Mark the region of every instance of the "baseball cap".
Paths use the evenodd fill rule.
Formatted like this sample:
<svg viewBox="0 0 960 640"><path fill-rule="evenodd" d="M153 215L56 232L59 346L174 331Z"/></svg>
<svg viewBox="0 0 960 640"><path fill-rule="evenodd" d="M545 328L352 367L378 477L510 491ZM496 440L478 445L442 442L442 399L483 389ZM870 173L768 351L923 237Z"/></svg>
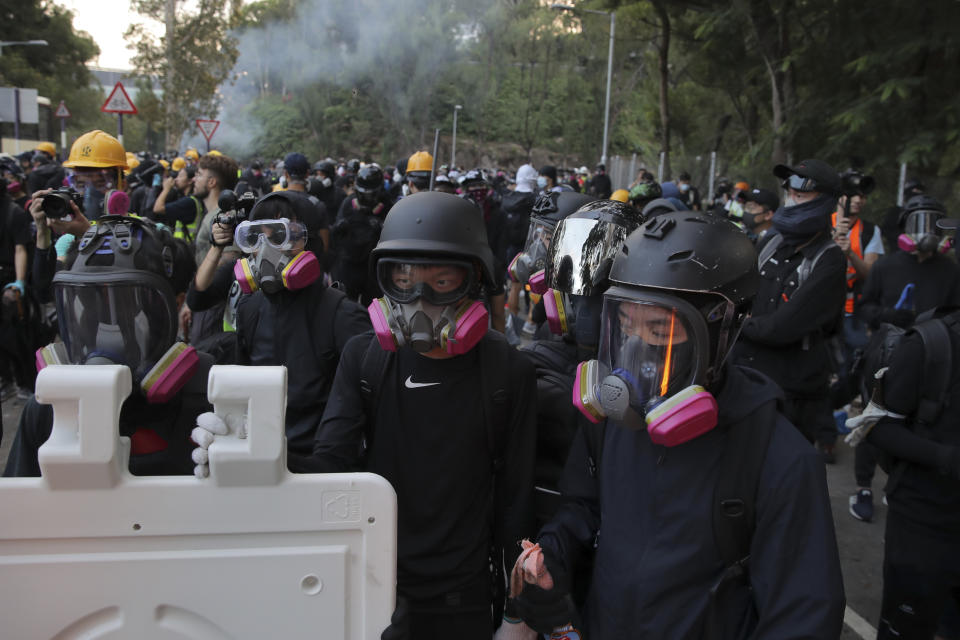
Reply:
<svg viewBox="0 0 960 640"><path fill-rule="evenodd" d="M779 207L780 203L779 198L776 194L768 190L760 188L754 188L744 192L744 198L748 201L757 203L772 211L776 211Z"/></svg>
<svg viewBox="0 0 960 640"><path fill-rule="evenodd" d="M309 172L310 166L308 160L303 154L296 152L291 152L286 155L283 161L284 169L292 176L304 177Z"/></svg>
<svg viewBox="0 0 960 640"><path fill-rule="evenodd" d="M829 164L817 159L807 159L793 166L779 164L774 167L773 174L782 180L787 180L794 175L807 179L808 183L806 190L837 196L841 195L841 183L839 175Z"/></svg>

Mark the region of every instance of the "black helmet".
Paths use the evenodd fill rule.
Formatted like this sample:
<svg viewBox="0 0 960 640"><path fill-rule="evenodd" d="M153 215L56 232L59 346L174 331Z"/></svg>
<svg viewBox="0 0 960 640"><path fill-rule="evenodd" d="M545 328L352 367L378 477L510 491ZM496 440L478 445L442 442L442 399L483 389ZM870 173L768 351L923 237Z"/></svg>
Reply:
<svg viewBox="0 0 960 640"><path fill-rule="evenodd" d="M605 293L602 341L616 335L617 325L640 319L627 317L640 310L658 307L679 322L677 330L689 340L688 346L674 354L681 367L670 376L670 383L710 385L718 379L720 368L730 350L759 284L757 257L753 244L735 225L725 219L696 212L680 211L664 214L647 221L628 237L612 266L610 274L611 287ZM601 361L605 349L614 354L614 343L601 342ZM674 329L672 321L668 331L673 341ZM669 395L664 388L658 395ZM667 386L665 374L662 385Z"/></svg>
<svg viewBox="0 0 960 640"><path fill-rule="evenodd" d="M639 287L654 288L683 293L712 294L721 296L738 307L750 302L755 295L759 284L756 252L753 244L742 231L728 221L718 217L690 211L678 211L664 214L647 221L627 239L611 270L610 279L613 283Z"/></svg>
<svg viewBox="0 0 960 640"><path fill-rule="evenodd" d="M359 159L354 158L349 161L346 166L348 172L354 175L357 175L361 168Z"/></svg>
<svg viewBox="0 0 960 640"><path fill-rule="evenodd" d="M129 365L137 380L150 369L176 340L178 327L176 294L186 290L195 269L193 254L187 245L150 221L124 216L102 216L81 238L75 250L71 267L56 274L53 283L62 336L71 362L77 364L107 361Z"/></svg>
<svg viewBox="0 0 960 640"><path fill-rule="evenodd" d="M643 215L645 219L649 219L665 213L686 210L678 207L676 203L666 198L657 198L646 203L642 210Z"/></svg>
<svg viewBox="0 0 960 640"><path fill-rule="evenodd" d="M375 163L371 163L360 169L355 181L355 187L358 192L363 193L376 192L383 189L384 185L384 174L380 166Z"/></svg>
<svg viewBox="0 0 960 640"><path fill-rule="evenodd" d="M915 247L924 252L933 251L937 248L943 235L943 226L936 224L946 217L947 213L943 204L936 199L925 194L920 194L912 197L907 201L899 216L898 223L902 235L910 236ZM912 250L898 241L898 245L905 251Z"/></svg>
<svg viewBox="0 0 960 640"><path fill-rule="evenodd" d="M328 178L335 179L336 177L336 168L332 162L324 160L316 162L313 166L313 171L324 173Z"/></svg>
<svg viewBox="0 0 960 640"><path fill-rule="evenodd" d="M585 296L595 295L603 291L614 258L625 240L646 219L637 209L627 204L610 200L597 200L586 204L558 224L550 245L546 268L546 279L551 288L564 293Z"/></svg>
<svg viewBox="0 0 960 640"><path fill-rule="evenodd" d="M493 255L487 240L486 229L482 214L476 206L454 195L440 192L420 192L401 199L390 211L385 218L379 241L371 256L371 266L375 272L377 261L385 257L446 257L469 261L478 265L483 285L490 290L495 286L494 278Z"/></svg>
<svg viewBox="0 0 960 640"><path fill-rule="evenodd" d="M542 193L535 202L531 213L532 219L553 227L561 220L572 214L585 204L595 201L596 197L571 191L554 192Z"/></svg>

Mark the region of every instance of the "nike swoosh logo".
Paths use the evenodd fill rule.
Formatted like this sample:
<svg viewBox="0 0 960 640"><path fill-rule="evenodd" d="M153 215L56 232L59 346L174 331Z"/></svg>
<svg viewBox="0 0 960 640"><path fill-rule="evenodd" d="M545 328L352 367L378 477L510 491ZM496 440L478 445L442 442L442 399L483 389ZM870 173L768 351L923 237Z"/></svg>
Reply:
<svg viewBox="0 0 960 640"><path fill-rule="evenodd" d="M424 383L417 383L412 381L412 375L405 380L405 384L406 388L413 389L417 388L433 386L441 384L440 382Z"/></svg>

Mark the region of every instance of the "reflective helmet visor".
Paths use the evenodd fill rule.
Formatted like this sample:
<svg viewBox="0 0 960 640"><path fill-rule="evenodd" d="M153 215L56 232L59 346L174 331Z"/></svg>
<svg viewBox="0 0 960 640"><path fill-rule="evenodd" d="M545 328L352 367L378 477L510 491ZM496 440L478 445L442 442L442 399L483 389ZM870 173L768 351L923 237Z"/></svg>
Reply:
<svg viewBox="0 0 960 640"><path fill-rule="evenodd" d="M602 263L612 259L616 256L628 234L627 227L608 221L570 217L565 219L558 225L550 243L547 273L552 288L571 294L587 296L597 293L596 289L599 284L593 281Z"/></svg>

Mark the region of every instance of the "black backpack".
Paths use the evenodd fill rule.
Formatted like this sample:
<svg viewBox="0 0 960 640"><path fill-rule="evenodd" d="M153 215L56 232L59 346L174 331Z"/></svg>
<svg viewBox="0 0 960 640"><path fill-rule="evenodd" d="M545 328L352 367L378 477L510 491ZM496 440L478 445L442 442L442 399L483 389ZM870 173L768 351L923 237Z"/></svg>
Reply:
<svg viewBox="0 0 960 640"><path fill-rule="evenodd" d="M725 568L717 582L711 586L709 605L703 621L704 638L713 638L722 630L723 596L727 587L737 583L746 583L749 575L750 548L756 524L756 504L762 468L773 432L779 401L774 400L760 406L748 416L729 426L721 463L719 479L714 493L712 525L714 537ZM587 443L589 471L593 477L597 477L602 455L606 421L584 426Z"/></svg>

